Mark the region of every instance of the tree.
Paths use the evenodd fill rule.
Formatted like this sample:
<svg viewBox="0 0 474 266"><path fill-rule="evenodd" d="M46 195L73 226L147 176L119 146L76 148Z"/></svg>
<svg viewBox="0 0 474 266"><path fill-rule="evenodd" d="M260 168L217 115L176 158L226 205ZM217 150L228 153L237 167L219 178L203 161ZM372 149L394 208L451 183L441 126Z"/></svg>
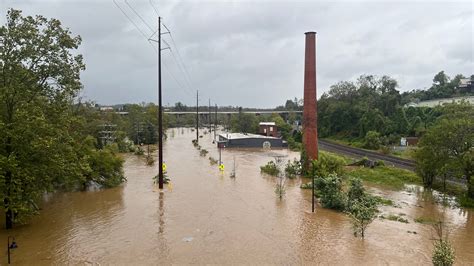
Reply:
<svg viewBox="0 0 474 266"><path fill-rule="evenodd" d="M365 196L357 200L352 202L349 210L349 214L352 220L354 231L354 235L356 236L360 235L364 239L366 229L369 224L377 217L377 205L376 203L371 197Z"/></svg>
<svg viewBox="0 0 474 266"><path fill-rule="evenodd" d="M74 55L71 51L78 48L81 42L80 36L71 36L68 28L63 28L59 20L53 19L49 20L41 16L31 17L22 17L21 11L10 9L7 13L7 23L0 28L1 47L0 45L0 103L1 121L0 166L1 192L6 213L6 227L11 228L15 218L22 214L35 212L35 202L45 190L51 190L54 184L64 182L59 180L64 173L77 176L81 173L81 165L68 163L75 160L75 155L67 145L72 143L73 139L64 128L68 128L70 117L67 111L73 98L81 88L79 73L85 68L80 55Z"/></svg>
<svg viewBox="0 0 474 266"><path fill-rule="evenodd" d="M349 214L352 220L353 227L355 236L359 235L364 238L366 229L369 224L376 218L377 214L377 203L373 196L367 194L363 186L362 181L358 178L351 178L350 181L349 188L347 192L347 205L346 210Z"/></svg>
<svg viewBox="0 0 474 266"><path fill-rule="evenodd" d="M419 146L414 156L417 164L417 171L422 175L424 179L436 176L441 176L448 173L457 177L465 176L468 186L468 196L474 199L474 186L471 181L471 178L474 174L474 107L467 104L463 103L461 104L453 104L446 106L446 113L437 121L435 125L428 129L426 133L420 140ZM424 184L431 185L432 181Z"/></svg>
<svg viewBox="0 0 474 266"><path fill-rule="evenodd" d="M379 148L381 143L380 138L380 133L379 133L375 131L368 131L364 139L364 148L370 149L374 149L375 150Z"/></svg>
<svg viewBox="0 0 474 266"><path fill-rule="evenodd" d="M65 190L76 189L90 182L94 182L105 187L116 185L124 181L122 170L122 160L115 155L116 145L99 151L96 140L97 126L104 117L94 110L93 104L74 104L74 100L82 86L80 82L80 72L85 69L81 56L74 53L82 41L79 36L71 36L69 29L63 27L59 20L45 18L41 16L23 17L21 11L10 9L7 14L7 23L0 27L1 46L0 47L0 196L3 200L7 229L12 227L14 222L18 222L38 211L37 203L45 193L60 189Z"/></svg>
<svg viewBox="0 0 474 266"><path fill-rule="evenodd" d="M434 239L434 246L432 258L433 265L438 266L450 266L454 264L455 258L455 254L454 249L448 239L448 235L444 232L445 227L442 221L438 221L438 222L432 225L438 237Z"/></svg>

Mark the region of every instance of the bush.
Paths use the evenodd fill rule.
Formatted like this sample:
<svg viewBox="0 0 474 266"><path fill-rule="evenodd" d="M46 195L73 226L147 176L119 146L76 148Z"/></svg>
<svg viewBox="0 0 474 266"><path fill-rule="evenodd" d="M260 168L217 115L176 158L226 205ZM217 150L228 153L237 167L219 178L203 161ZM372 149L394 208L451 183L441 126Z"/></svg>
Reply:
<svg viewBox="0 0 474 266"><path fill-rule="evenodd" d="M346 196L342 190L342 179L336 174L331 174L324 178L316 178L315 185L320 192L320 198L321 204L324 208L328 208L338 210L344 210L346 205Z"/></svg>
<svg viewBox="0 0 474 266"><path fill-rule="evenodd" d="M351 218L353 226L354 232L354 237L359 235L364 239L366 229L369 224L376 218L378 210L377 209L376 202L369 197L365 197L353 202L350 208L349 214Z"/></svg>
<svg viewBox="0 0 474 266"><path fill-rule="evenodd" d="M433 265L438 266L449 266L454 264L455 257L454 250L450 243L446 240L437 240L434 246L434 248L432 258Z"/></svg>
<svg viewBox="0 0 474 266"><path fill-rule="evenodd" d="M217 160L212 157L209 157L210 164L213 165L217 164L219 162Z"/></svg>
<svg viewBox="0 0 474 266"><path fill-rule="evenodd" d="M205 157L208 153L209 152L205 149L201 149L200 152L200 156L201 156Z"/></svg>
<svg viewBox="0 0 474 266"><path fill-rule="evenodd" d="M349 188L347 194L347 201L348 209L349 209L351 205L355 203L356 201L360 201L362 199L366 196L365 189L363 186L361 179L357 178L351 178L350 181Z"/></svg>
<svg viewBox="0 0 474 266"><path fill-rule="evenodd" d="M143 155L144 154L144 150L139 146L138 145L134 153L136 155Z"/></svg>
<svg viewBox="0 0 474 266"><path fill-rule="evenodd" d="M380 137L380 133L379 133L376 131L368 131L365 136L364 141L363 147L367 149L370 149L375 150L379 149L381 142Z"/></svg>
<svg viewBox="0 0 474 266"><path fill-rule="evenodd" d="M280 173L280 169L279 171L278 167L274 161L270 161L265 165L260 167L261 171L262 172L271 175L276 176Z"/></svg>
<svg viewBox="0 0 474 266"><path fill-rule="evenodd" d="M89 170L86 175L86 180L90 182L94 182L102 187L113 187L123 183L126 179L122 171L123 161L116 153L113 148L109 148L108 145L105 149L99 150L95 150L91 151L88 157Z"/></svg>
<svg viewBox="0 0 474 266"><path fill-rule="evenodd" d="M294 178L298 175L301 175L302 166L300 161L296 159L294 159L293 162L289 161L288 162L285 167L285 171L286 177L290 178L290 179Z"/></svg>
<svg viewBox="0 0 474 266"><path fill-rule="evenodd" d="M343 167L345 163L344 159L338 156L327 153L320 153L318 159L311 162L311 166L310 170L309 175L315 177L326 177L331 174L342 175L344 171Z"/></svg>
<svg viewBox="0 0 474 266"><path fill-rule="evenodd" d="M455 253L453 248L448 240L448 236L445 232L445 227L443 221L439 221L431 225L439 238L434 239L434 248L432 257L432 261L433 265L438 266L449 266L454 264L455 258Z"/></svg>

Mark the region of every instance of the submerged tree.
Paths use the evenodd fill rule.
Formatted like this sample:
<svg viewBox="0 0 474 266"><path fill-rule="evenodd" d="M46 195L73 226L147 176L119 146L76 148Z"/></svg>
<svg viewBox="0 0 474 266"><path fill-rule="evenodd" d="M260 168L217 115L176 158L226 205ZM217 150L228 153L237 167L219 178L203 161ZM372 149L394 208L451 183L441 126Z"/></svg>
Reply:
<svg viewBox="0 0 474 266"><path fill-rule="evenodd" d="M432 225L438 237L434 240L434 247L432 257L432 261L433 265L438 266L449 266L454 264L455 259L455 255L454 250L448 239L448 235L444 231L445 227L441 221L440 221Z"/></svg>

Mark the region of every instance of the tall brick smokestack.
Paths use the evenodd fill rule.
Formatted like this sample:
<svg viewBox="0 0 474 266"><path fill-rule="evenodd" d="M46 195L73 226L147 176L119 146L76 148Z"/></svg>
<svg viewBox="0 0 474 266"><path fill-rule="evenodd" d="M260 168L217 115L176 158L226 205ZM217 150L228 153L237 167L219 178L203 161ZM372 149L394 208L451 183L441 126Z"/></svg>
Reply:
<svg viewBox="0 0 474 266"><path fill-rule="evenodd" d="M305 35L306 38L305 43L305 61L304 84L304 99L303 122L303 143L308 161L309 160L318 160L318 146L317 123L317 104L316 81L316 32L306 32ZM309 166L307 163L305 167Z"/></svg>

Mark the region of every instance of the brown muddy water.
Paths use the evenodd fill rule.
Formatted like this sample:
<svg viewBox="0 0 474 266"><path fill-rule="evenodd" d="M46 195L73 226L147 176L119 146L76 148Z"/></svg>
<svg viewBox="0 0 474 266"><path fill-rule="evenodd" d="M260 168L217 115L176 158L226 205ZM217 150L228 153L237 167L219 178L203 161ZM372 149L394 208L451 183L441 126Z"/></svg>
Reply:
<svg viewBox="0 0 474 266"><path fill-rule="evenodd" d="M172 180L172 186L167 186L161 194L153 184L152 177L157 173L157 166L146 166L144 157L125 155L125 173L129 182L118 188L91 192L59 193L47 199L42 205L41 214L33 218L28 225L18 226L11 231L0 230L0 238L6 240L8 235L15 236L19 247L12 252L12 263L20 265L78 264L146 265L151 264L305 264L372 265L376 264L409 265L430 264L433 233L431 226L415 223L414 219L421 216L444 219L449 226L450 238L456 250L457 264L474 264L474 212L444 206L433 202L432 197L415 186L403 191L393 191L372 187L372 191L394 201L397 207L381 207L383 214L404 214L409 223L377 219L369 226L364 240L353 237L349 216L318 207L315 213L311 213L310 191L299 189L301 180L288 180L284 200L279 200L275 193L276 178L261 174L259 167L278 155L292 159L299 154L285 150L223 150L222 155L227 170L223 173L209 163L208 156L218 159L218 152L208 133L199 142L210 153L203 158L190 142L196 134L188 129L175 129L168 132L169 137L164 146L164 154L168 172ZM230 178L234 156L236 163L236 178ZM6 265L6 247L0 262Z"/></svg>

